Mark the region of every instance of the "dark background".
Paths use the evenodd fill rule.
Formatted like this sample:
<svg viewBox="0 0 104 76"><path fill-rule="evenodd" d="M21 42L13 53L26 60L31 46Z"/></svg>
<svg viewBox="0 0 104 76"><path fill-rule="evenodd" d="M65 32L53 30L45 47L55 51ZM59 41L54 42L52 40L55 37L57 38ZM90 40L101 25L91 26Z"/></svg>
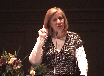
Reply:
<svg viewBox="0 0 104 76"><path fill-rule="evenodd" d="M13 54L15 50L16 52L21 45L20 51L18 57L19 58L22 60L26 55L30 54L32 49L36 42L36 38L38 37L38 31L41 27L42 28L44 17L45 14L48 9L55 6L63 9L67 17L69 24L69 30L74 32L79 33L82 39L85 43L84 47L85 47L86 54L88 61L89 65L88 68L88 76L104 76L104 53L104 4L104 0L45 0L47 1L43 0L0 0L0 56L2 53L3 49ZM28 57L21 63L23 64L23 68L25 72L25 74L29 74L29 72L28 71L31 65L29 62Z"/></svg>

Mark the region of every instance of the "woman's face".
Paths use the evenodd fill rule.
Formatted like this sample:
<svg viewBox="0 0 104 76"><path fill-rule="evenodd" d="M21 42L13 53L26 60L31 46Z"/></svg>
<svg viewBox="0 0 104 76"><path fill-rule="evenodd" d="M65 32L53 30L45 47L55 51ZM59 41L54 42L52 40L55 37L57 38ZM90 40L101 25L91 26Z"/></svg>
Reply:
<svg viewBox="0 0 104 76"><path fill-rule="evenodd" d="M50 25L53 29L54 32L58 31L56 32L62 32L64 28L64 19L62 15L61 11L59 11L55 13L52 17L50 21Z"/></svg>

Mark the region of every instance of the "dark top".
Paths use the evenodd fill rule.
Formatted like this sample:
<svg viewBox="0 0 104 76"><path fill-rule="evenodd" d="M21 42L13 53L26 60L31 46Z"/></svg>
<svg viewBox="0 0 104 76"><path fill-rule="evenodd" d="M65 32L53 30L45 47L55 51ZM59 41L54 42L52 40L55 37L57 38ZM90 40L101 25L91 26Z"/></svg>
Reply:
<svg viewBox="0 0 104 76"><path fill-rule="evenodd" d="M43 74L48 75L54 75L54 69L55 71L55 75L60 75L60 74L64 75L62 74L69 75L79 75L79 71L80 71L78 67L77 57L76 59L75 55L76 57L75 53L76 49L81 46L82 46L82 41L78 34L77 34L73 32L68 32L66 36L65 42L59 53L57 52L55 47L52 41L52 40L51 36L47 36L45 40L44 44L42 48L43 48L43 53L42 64L45 64L47 67L47 71Z"/></svg>

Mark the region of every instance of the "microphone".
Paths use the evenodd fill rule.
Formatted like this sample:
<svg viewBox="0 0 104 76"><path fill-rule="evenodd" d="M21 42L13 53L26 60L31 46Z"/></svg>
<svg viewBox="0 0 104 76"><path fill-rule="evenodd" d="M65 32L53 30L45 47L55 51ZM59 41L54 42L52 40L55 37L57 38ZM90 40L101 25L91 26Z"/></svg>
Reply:
<svg viewBox="0 0 104 76"><path fill-rule="evenodd" d="M56 33L56 39L58 35L58 34L57 30Z"/></svg>

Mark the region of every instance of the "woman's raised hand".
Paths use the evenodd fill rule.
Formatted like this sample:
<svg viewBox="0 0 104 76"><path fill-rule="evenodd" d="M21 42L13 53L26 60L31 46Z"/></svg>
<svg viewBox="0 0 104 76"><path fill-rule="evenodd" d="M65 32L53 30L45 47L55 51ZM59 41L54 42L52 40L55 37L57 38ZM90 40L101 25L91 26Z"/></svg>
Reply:
<svg viewBox="0 0 104 76"><path fill-rule="evenodd" d="M44 28L44 24L43 27L43 28L38 31L40 39L41 38L45 38L48 32L48 30Z"/></svg>

